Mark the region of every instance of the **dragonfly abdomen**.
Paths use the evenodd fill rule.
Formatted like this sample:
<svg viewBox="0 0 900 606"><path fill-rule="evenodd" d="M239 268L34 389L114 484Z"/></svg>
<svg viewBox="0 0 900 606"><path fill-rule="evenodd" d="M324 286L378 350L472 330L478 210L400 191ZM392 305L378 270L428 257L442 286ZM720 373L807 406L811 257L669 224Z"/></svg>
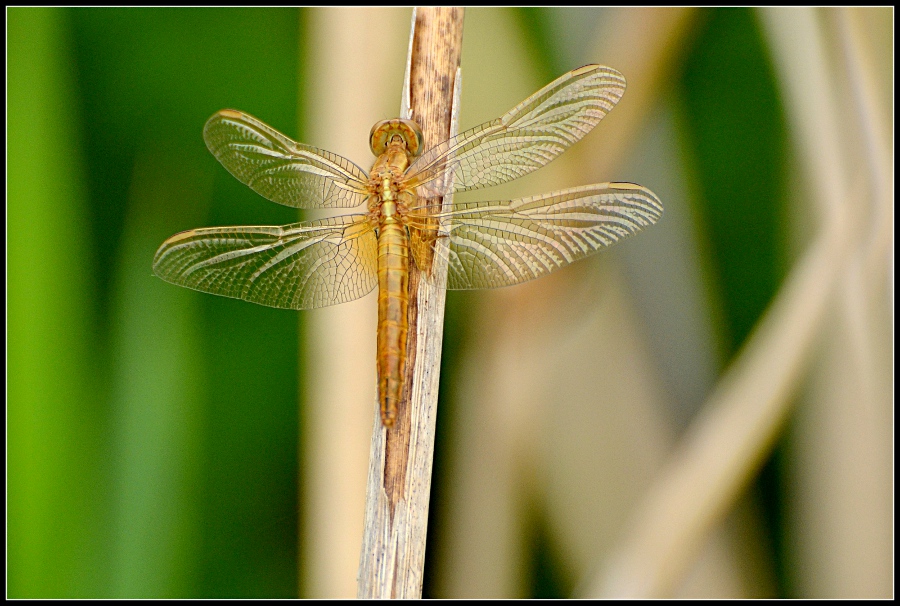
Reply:
<svg viewBox="0 0 900 606"><path fill-rule="evenodd" d="M404 371L408 325L408 294L407 290L409 249L405 228L393 217L389 217L381 225L378 238L378 278L379 284L378 307L378 368L380 408L383 424L388 427L392 426L396 418L397 406L402 396L404 385Z"/></svg>

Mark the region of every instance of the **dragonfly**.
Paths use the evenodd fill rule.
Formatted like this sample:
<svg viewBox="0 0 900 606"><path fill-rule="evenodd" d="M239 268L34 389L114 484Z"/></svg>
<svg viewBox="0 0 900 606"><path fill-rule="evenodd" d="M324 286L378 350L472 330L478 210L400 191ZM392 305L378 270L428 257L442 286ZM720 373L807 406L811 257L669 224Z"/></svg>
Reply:
<svg viewBox="0 0 900 606"><path fill-rule="evenodd" d="M358 299L378 287L377 367L380 414L384 427L394 426L403 389L406 356L409 270L412 264L428 275L437 254L448 264L447 288L457 290L497 288L522 283L563 267L636 233L660 219L663 205L650 190L632 183L601 183L511 200L456 203L441 202L446 195L506 183L544 166L588 133L615 105L625 92L625 79L615 68L589 64L559 77L498 118L456 135L425 151L420 127L409 119L379 121L370 132L370 147L377 159L368 173L347 158L295 141L248 114L228 108L208 119L203 132L208 149L231 174L269 201L300 209L365 207L363 212L280 226L243 226L200 228L179 233L166 240L156 252L152 270L163 280L192 289L284 309L313 309Z"/></svg>

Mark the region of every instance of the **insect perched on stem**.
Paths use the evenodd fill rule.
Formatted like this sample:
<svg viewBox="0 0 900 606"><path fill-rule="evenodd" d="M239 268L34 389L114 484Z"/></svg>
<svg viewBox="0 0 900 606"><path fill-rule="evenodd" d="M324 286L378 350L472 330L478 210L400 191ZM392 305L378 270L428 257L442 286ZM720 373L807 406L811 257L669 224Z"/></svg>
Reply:
<svg viewBox="0 0 900 606"><path fill-rule="evenodd" d="M408 272L411 259L422 272L429 273L435 252L448 258L448 289L484 289L511 285L535 278L582 258L635 233L658 220L663 210L659 199L647 189L631 183L607 183L577 187L514 200L454 204L449 210L439 205L443 195L506 183L545 165L590 131L615 105L625 91L625 78L614 69L590 64L563 75L497 119L468 130L428 150L422 150L422 134L414 121L395 119L375 124L369 139L377 159L369 173L341 156L296 142L249 115L233 110L220 110L205 124L204 138L210 151L235 177L269 200L295 208L350 208L366 203L366 212L280 226L245 226L195 229L176 234L161 244L152 265L159 278L185 287L280 308L311 309L358 299L378 287L378 389L383 425L392 427L403 389L408 323ZM433 246L440 239L446 239L447 246Z"/></svg>

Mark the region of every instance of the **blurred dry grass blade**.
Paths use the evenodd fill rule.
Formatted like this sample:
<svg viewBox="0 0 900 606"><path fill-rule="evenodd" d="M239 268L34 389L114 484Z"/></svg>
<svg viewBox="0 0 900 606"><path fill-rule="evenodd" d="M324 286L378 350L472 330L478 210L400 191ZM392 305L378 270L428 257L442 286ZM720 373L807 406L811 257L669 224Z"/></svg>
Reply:
<svg viewBox="0 0 900 606"><path fill-rule="evenodd" d="M828 415L846 420L851 409L869 413L858 430L851 433L855 444L878 433L877 419L889 414L889 390L882 390L864 366L879 367L879 348L858 331L860 310L841 296L833 304L830 295L861 283L852 279L855 252L866 246L866 234L877 233L878 226L849 220L866 204L863 192L848 187L854 143L846 134L867 130L843 124L849 116L836 87L839 76L828 59L829 51L820 18L815 9L767 9L762 13L784 89L787 109L801 165L822 219L817 236L790 273L772 304L696 419L677 456L636 514L630 535L590 594L620 597L657 597L671 594L696 551L763 459L787 414L818 335L833 323L858 339L858 348L831 349L836 365L865 378L853 397L834 395L816 403L820 414L831 408L846 413ZM837 559L854 570L828 570L829 574L850 582L831 584L821 575L816 581L823 596L887 596L890 591L890 554L871 541L878 531L890 537L890 514L883 511L884 487L890 485L889 473L881 482L855 482L844 476L820 502L844 495L854 506L842 508L870 521L864 538L877 555L854 566L849 560L864 553L863 545L819 544L819 551L843 550L849 557ZM851 476L890 458L889 440L885 451L866 449L868 458L843 467ZM819 448L834 450L849 437L847 426L816 438ZM863 488L864 495L846 490L847 484ZM848 523L833 514L829 521Z"/></svg>
<svg viewBox="0 0 900 606"><path fill-rule="evenodd" d="M892 482L891 331L891 252L893 203L892 158L889 143L891 129L882 118L893 97L877 93L891 88L875 80L875 57L890 55L892 9L823 9L813 13L828 47L834 81L835 105L842 118L838 124L843 164L829 167L834 173L841 169L848 189L831 204L841 204L848 241L846 260L823 334L823 340L796 424L796 456L789 473L794 494L789 519L795 528L791 548L799 569L805 571L798 584L802 594L812 597L888 597L892 590ZM771 13L768 23L774 32L778 25ZM787 46L786 34L781 30L781 44Z"/></svg>
<svg viewBox="0 0 900 606"><path fill-rule="evenodd" d="M305 596L320 598L350 598L356 596L356 577L363 520L366 474L372 410L369 404L375 401L375 349L376 309L372 296L327 308L302 312L307 329L302 385L306 386L306 410L300 412L305 421L300 483L308 501L304 504L300 550L300 582ZM307 28L310 38L305 42L309 58L309 79L301 84L300 98L308 100L307 135L303 142L339 153L366 167L372 163L367 137L373 123L396 113L396 93L400 86L409 14L408 9L361 8L349 9L313 9ZM371 31L379 31L379 44L371 44Z"/></svg>
<svg viewBox="0 0 900 606"><path fill-rule="evenodd" d="M625 74L628 86L624 100L615 110L615 120L606 120L602 126L602 137L587 138L588 144L578 151L581 162L590 172L580 178L609 180L629 151L621 146L637 139L634 135L643 125L658 99L658 93L671 77L683 49L685 37L695 20L696 10L688 8L632 9L613 9L612 22L602 29L607 35L599 36L592 54ZM609 153L609 148L601 145L610 141L617 142L616 153ZM633 44L635 39L640 39L642 44Z"/></svg>
<svg viewBox="0 0 900 606"><path fill-rule="evenodd" d="M837 292L822 330L823 338L795 426L796 454L789 472L793 492L788 519L793 526L791 550L797 568L805 573L797 580L800 594L811 597L888 597L892 590L892 434L890 334L892 324L890 243L893 233L893 184L891 175L890 127L881 119L893 99L877 95L879 90L890 90L874 80L874 57L890 55L890 36L878 35L893 18L891 9L824 9L802 12L802 18L821 38L823 71L831 78L830 96L836 120L830 125L838 146L832 157L824 157L808 135L803 155L813 160L809 171L817 200L838 216L845 234L846 252L838 279ZM787 79L789 106L796 119L817 102L809 88L809 74L799 69L797 56L806 49L797 47L788 15L772 9L764 14L779 56L794 78ZM843 180L843 189L828 187L828 178Z"/></svg>

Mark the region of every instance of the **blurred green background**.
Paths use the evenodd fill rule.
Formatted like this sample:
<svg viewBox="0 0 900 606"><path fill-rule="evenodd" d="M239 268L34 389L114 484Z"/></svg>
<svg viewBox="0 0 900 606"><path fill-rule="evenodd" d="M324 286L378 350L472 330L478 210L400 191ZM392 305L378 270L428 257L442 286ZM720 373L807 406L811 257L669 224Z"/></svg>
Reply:
<svg viewBox="0 0 900 606"><path fill-rule="evenodd" d="M242 108L302 141L309 129L303 95L318 88L309 74L310 11L294 9L76 9L7 8L7 255L8 324L7 497L8 597L289 597L308 594L298 560L306 487L298 456L303 447L303 313L287 312L176 288L152 276L152 255L163 239L186 228L233 224L281 224L297 221L297 211L262 201L215 162L200 137L205 119L221 108ZM727 366L771 301L797 252L795 217L787 202L795 169L782 95L758 14L748 9L713 9L694 12L672 52L671 69L660 76L658 110L672 125L671 153L686 191L684 216L697 236L717 371ZM580 51L611 14L602 10L513 9L499 12L524 41L521 52L538 86L590 60ZM786 547L784 447L779 444L751 490L760 532L760 587L744 595L802 597L805 587ZM442 395L428 546L451 518L447 495L454 391L473 311L470 296L451 293L448 302ZM521 597L573 596L586 571L573 564L539 502L523 517L528 555ZM639 180L667 204L676 194L649 169L600 176L601 180ZM441 595L442 577L453 573L428 554L425 596ZM688 424L699 400L669 411L676 433ZM462 68L477 74L476 51L466 50ZM466 15L467 29L484 14L471 9Z"/></svg>

